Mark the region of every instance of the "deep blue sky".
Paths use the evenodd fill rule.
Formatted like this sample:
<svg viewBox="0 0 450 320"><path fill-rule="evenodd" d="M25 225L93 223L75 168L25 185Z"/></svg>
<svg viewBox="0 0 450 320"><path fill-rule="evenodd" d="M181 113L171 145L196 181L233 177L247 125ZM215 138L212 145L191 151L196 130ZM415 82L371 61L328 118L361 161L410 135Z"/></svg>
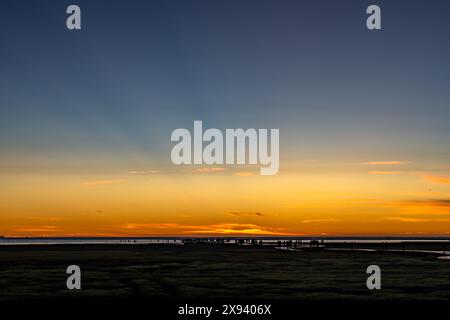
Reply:
<svg viewBox="0 0 450 320"><path fill-rule="evenodd" d="M206 127L229 128L281 128L281 157L287 161L323 158L358 161L390 158L420 161L450 162L450 1L277 1L273 0L85 1L33 1L1 0L0 6L0 168L25 166L90 167L117 167L161 166L169 164L170 134L174 128L192 126L193 120L203 120ZM70 4L79 4L82 11L82 31L67 31L65 9ZM368 31L365 25L368 4L378 4L382 10L382 31Z"/></svg>

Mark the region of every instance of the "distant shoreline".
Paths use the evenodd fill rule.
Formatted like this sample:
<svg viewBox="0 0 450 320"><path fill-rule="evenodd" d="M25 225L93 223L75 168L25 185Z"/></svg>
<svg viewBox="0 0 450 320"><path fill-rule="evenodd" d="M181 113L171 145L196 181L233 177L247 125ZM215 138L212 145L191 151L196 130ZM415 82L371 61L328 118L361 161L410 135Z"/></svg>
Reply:
<svg viewBox="0 0 450 320"><path fill-rule="evenodd" d="M310 243L314 243L324 245L362 246L367 245L371 246L402 245L420 244L424 245L441 244L447 247L450 243L450 237L285 237L275 237L271 236L267 237L260 236L256 237L242 236L244 237L231 237L226 237L6 237L0 238L0 247L16 245L77 245L93 245L97 244L106 245L121 245L125 244L134 245L152 245L156 244L171 245L210 244L241 245L278 246L299 246Z"/></svg>
<svg viewBox="0 0 450 320"><path fill-rule="evenodd" d="M121 236L113 237L93 236L71 237L67 236L55 237L27 237L5 236L0 236L0 240L39 239L55 240L74 239L81 239L118 240L165 240L201 239L205 240L210 239L237 240L241 239L256 240L326 240L385 240L418 240L429 241L431 240L450 241L450 236L423 236L419 237L405 236L254 236L245 235L241 236L131 236L119 237Z"/></svg>

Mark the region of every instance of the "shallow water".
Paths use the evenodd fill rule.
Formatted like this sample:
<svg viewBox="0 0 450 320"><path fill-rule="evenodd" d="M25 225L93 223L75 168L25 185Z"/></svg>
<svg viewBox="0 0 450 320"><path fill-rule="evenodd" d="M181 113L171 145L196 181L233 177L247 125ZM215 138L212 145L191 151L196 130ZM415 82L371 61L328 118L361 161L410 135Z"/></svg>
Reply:
<svg viewBox="0 0 450 320"><path fill-rule="evenodd" d="M77 238L42 238L0 238L0 245L41 245L64 244L143 244L183 244L183 239L179 238L97 238L93 237ZM396 239L390 238L376 238L372 239L362 238L340 238L338 239L323 239L323 243L328 244L370 244L385 243L389 244L398 243L418 242L425 243L450 242L449 238L441 239L430 239L424 238L420 239L416 238L400 238ZM291 240L294 244L295 242L307 244L312 238L298 239L300 238L254 238L257 242L262 241L262 244L269 245L274 245L278 243L278 241L287 241ZM232 244L236 244L238 238L229 238L226 243ZM240 239L250 239L252 238L244 237ZM213 239L227 239L218 237Z"/></svg>

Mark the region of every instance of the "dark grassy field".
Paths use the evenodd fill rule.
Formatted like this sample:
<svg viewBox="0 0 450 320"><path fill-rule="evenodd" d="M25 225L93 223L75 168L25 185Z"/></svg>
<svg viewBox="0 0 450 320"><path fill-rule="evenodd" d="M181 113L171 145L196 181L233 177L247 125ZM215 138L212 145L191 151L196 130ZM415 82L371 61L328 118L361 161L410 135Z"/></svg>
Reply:
<svg viewBox="0 0 450 320"><path fill-rule="evenodd" d="M55 246L0 247L0 299L88 298L93 299L127 298L160 299L224 299L317 300L345 299L358 300L450 300L450 261L439 261L432 255L426 255L372 252L281 252L269 247L242 247L231 245L187 245L183 246L157 245L53 245ZM366 287L366 267L372 264L380 265L382 272L382 291L369 291ZM72 264L80 265L82 272L82 290L70 291L66 289L66 267Z"/></svg>

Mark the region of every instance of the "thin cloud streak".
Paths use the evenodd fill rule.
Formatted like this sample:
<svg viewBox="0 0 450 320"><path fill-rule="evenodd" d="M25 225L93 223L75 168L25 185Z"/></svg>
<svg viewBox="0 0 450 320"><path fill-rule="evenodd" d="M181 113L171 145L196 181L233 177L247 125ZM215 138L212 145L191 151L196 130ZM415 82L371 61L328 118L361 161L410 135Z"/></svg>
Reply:
<svg viewBox="0 0 450 320"><path fill-rule="evenodd" d="M414 223L433 222L439 222L450 223L450 219L445 219L439 218L435 219L429 218L424 218L406 217L386 217L386 220L390 220L402 222Z"/></svg>
<svg viewBox="0 0 450 320"><path fill-rule="evenodd" d="M363 162L360 164L367 165L404 165L412 163L409 161L371 161L369 162Z"/></svg>
<svg viewBox="0 0 450 320"><path fill-rule="evenodd" d="M343 220L333 219L311 219L307 220L302 220L301 223L316 223L333 222L341 221Z"/></svg>
<svg viewBox="0 0 450 320"><path fill-rule="evenodd" d="M443 184L450 184L450 178L445 176L427 175L422 175L422 177L425 181L434 183Z"/></svg>
<svg viewBox="0 0 450 320"><path fill-rule="evenodd" d="M117 184L127 182L127 180L121 179L113 179L109 180L99 180L89 181L82 183L83 186L96 187L94 186L108 185Z"/></svg>
<svg viewBox="0 0 450 320"><path fill-rule="evenodd" d="M129 173L127 174L137 175L154 174L160 173L160 170L131 170L127 172Z"/></svg>
<svg viewBox="0 0 450 320"><path fill-rule="evenodd" d="M224 172L226 169L222 167L210 167L212 168L206 167L202 167L204 168L199 168L193 171L196 172L202 173L219 172Z"/></svg>
<svg viewBox="0 0 450 320"><path fill-rule="evenodd" d="M423 200L412 200L406 201L403 203L411 204L419 206L435 206L450 207L450 199L425 199Z"/></svg>
<svg viewBox="0 0 450 320"><path fill-rule="evenodd" d="M237 176L244 177L248 177L253 176L256 174L252 172L236 172L235 175Z"/></svg>
<svg viewBox="0 0 450 320"><path fill-rule="evenodd" d="M270 227L253 224L229 223L222 223L202 225L186 225L174 223L126 223L119 226L120 229L124 229L142 232L146 232L150 234L154 233L158 233L162 230L164 230L164 234L172 233L181 234L189 234L193 235L198 234L209 234L213 235L216 234L251 235L299 235L295 233L286 232L283 228Z"/></svg>
<svg viewBox="0 0 450 320"><path fill-rule="evenodd" d="M260 212L241 212L234 211L227 213L234 216L254 216L261 217L266 216L266 215Z"/></svg>
<svg viewBox="0 0 450 320"><path fill-rule="evenodd" d="M369 171L368 174L375 175L396 175L400 174L400 172L390 171Z"/></svg>

